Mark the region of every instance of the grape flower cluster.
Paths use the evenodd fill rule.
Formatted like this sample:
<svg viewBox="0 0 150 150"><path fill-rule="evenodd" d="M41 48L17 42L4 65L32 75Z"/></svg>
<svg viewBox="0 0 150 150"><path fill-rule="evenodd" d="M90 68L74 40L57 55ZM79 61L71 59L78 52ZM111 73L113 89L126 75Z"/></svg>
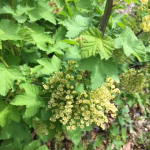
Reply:
<svg viewBox="0 0 150 150"><path fill-rule="evenodd" d="M62 71L57 72L51 77L47 83L43 84L44 89L51 93L51 95L50 99L48 103L48 109L50 109L52 114L51 118L50 116L50 121L54 123L49 127L54 129L54 125L56 121L59 121L68 130L74 130L78 127L82 129L89 126L94 124L95 125L99 126L103 129L105 129L104 124L108 122L107 114L111 114L111 116L113 119L116 115L117 108L116 107L112 102L116 94L120 92L118 88L115 88L114 82L111 78L107 78L105 83L99 88L95 90L91 90L89 84L90 86L90 81L85 72L81 71L77 71L77 66L78 66L77 62L73 61L68 61L68 65L66 65Z"/></svg>

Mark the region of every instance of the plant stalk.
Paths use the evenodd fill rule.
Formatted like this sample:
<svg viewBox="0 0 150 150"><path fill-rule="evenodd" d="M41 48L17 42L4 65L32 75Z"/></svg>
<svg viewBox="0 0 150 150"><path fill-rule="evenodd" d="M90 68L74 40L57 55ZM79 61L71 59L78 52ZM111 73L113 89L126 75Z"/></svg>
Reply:
<svg viewBox="0 0 150 150"><path fill-rule="evenodd" d="M112 10L113 4L113 0L107 0L105 8L104 13L100 20L99 25L100 32L101 30L103 34L104 35L106 27L110 17Z"/></svg>
<svg viewBox="0 0 150 150"><path fill-rule="evenodd" d="M9 67L2 57L0 57L0 61L6 66L7 69Z"/></svg>

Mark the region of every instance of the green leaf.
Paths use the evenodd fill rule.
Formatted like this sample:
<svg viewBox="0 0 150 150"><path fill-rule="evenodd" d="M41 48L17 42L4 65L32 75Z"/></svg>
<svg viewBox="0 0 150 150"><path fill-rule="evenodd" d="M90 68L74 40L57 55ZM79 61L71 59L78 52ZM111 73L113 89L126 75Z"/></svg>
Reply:
<svg viewBox="0 0 150 150"><path fill-rule="evenodd" d="M35 31L30 33L34 41L38 48L44 51L48 51L48 45L46 44L53 43L52 39L49 35L45 33L45 28L41 26L35 24L31 26L32 31Z"/></svg>
<svg viewBox="0 0 150 150"><path fill-rule="evenodd" d="M11 67L11 66L7 68L2 64L0 62L0 88L1 86L0 91L0 95L5 96L6 96L8 91L13 87L15 79L16 80L25 80L25 79L22 74L22 73L19 68L14 66L15 67Z"/></svg>
<svg viewBox="0 0 150 150"><path fill-rule="evenodd" d="M67 134L71 140L75 145L78 145L80 140L81 140L82 132L80 128L78 126L76 130L72 130L72 131L67 130Z"/></svg>
<svg viewBox="0 0 150 150"><path fill-rule="evenodd" d="M9 20L1 20L0 23L0 30L4 33L0 35L0 40L4 41L7 40L14 40L15 41L20 40L23 38L21 36L17 34L21 27L18 25L13 23L13 21Z"/></svg>
<svg viewBox="0 0 150 150"><path fill-rule="evenodd" d="M116 150L120 150L120 149L123 144L123 142L118 140L113 140L113 144L115 145Z"/></svg>
<svg viewBox="0 0 150 150"><path fill-rule="evenodd" d="M66 37L73 38L77 37L81 31L85 30L86 29L90 26L92 19L88 17L84 17L80 15L78 15L75 17L66 19L66 20L61 22L67 29L68 31Z"/></svg>
<svg viewBox="0 0 150 150"><path fill-rule="evenodd" d="M6 6L2 6L4 7L0 9L0 14L11 14L15 20L19 22L20 23L24 23L27 19L27 17L25 13L27 13L27 12L32 10L33 9L35 8L31 8L27 6L25 6L17 5L17 7L16 11L13 10L10 5L4 5Z"/></svg>
<svg viewBox="0 0 150 150"><path fill-rule="evenodd" d="M57 41L57 42L62 40L65 39L66 29L62 26L58 28L53 36L54 40Z"/></svg>
<svg viewBox="0 0 150 150"><path fill-rule="evenodd" d="M59 41L60 42L56 42L53 46L50 46L48 52L47 50L47 54L53 53L54 51L55 54L64 55L64 52L62 50L68 49L70 46L69 44Z"/></svg>
<svg viewBox="0 0 150 150"><path fill-rule="evenodd" d="M87 58L91 56L95 56L99 53L101 57L101 59L105 58L106 59L110 58L112 54L112 52L114 49L113 39L110 37L102 37L102 32L95 28L91 28L87 30L86 30L81 33L81 36L87 41L83 42L83 43L81 51L81 55L83 58Z"/></svg>
<svg viewBox="0 0 150 150"><path fill-rule="evenodd" d="M6 55L5 54L4 59L8 65L13 65L18 66L21 60L20 57L10 54L11 55Z"/></svg>
<svg viewBox="0 0 150 150"><path fill-rule="evenodd" d="M92 55L92 57L85 59L81 60L81 63L79 67L79 70L86 70L91 71L91 87L92 89L96 89L102 85L102 83L104 83L107 76L112 78L113 79L117 81L118 79L118 72L115 62L114 63L113 59L105 60L100 60L99 57L93 57Z"/></svg>
<svg viewBox="0 0 150 150"><path fill-rule="evenodd" d="M10 120L12 120L16 122L19 122L20 120L20 115L16 107L14 106L8 105L5 103L1 101L0 102L0 118L1 122L0 120L0 126L4 128L5 127L9 124Z"/></svg>
<svg viewBox="0 0 150 150"><path fill-rule="evenodd" d="M45 145L41 146L36 150L48 150L48 147Z"/></svg>
<svg viewBox="0 0 150 150"><path fill-rule="evenodd" d="M54 55L52 58L52 59L47 58L43 58L39 60L38 59L38 63L42 65L43 67L41 71L42 73L46 75L50 75L51 73L59 71L60 67L61 61L59 58Z"/></svg>
<svg viewBox="0 0 150 150"><path fill-rule="evenodd" d="M146 54L145 50L145 46L144 46L142 41L138 40L134 33L129 27L125 27L122 34L121 34L119 38L115 40L115 47L118 48L119 48L123 47L124 53L127 55L125 56L130 56L132 54L137 57L137 58L140 62L145 60L145 54Z"/></svg>
<svg viewBox="0 0 150 150"><path fill-rule="evenodd" d="M21 142L19 141L24 141L29 142L31 140L30 131L29 127L23 122L22 121L18 123L14 122L11 122L7 128L0 133L0 139L3 140L4 140L12 138L15 140ZM17 128L17 133L16 131Z"/></svg>
<svg viewBox="0 0 150 150"><path fill-rule="evenodd" d="M79 47L75 46L70 47L69 49L64 56L64 60L74 60L78 61L81 60L80 52L79 51Z"/></svg>
<svg viewBox="0 0 150 150"><path fill-rule="evenodd" d="M38 111L41 106L42 108L44 104L43 103L42 98L40 98L41 90L41 89L35 85L31 84L24 84L21 86L25 89L25 93L18 95L14 98L11 102L12 105L21 106L25 105L26 106L25 117L30 117L35 115Z"/></svg>
<svg viewBox="0 0 150 150"><path fill-rule="evenodd" d="M31 35L35 33L34 31L27 27L23 27L25 28L21 28L18 32L17 34L21 36L22 38L23 36L23 40L34 44L35 43L33 37Z"/></svg>
<svg viewBox="0 0 150 150"><path fill-rule="evenodd" d="M30 20L30 21L34 22L41 19L44 19L54 24L56 24L56 21L54 16L52 12L53 9L49 7L48 3L42 0L37 0L37 4L36 8L29 12L28 13Z"/></svg>
<svg viewBox="0 0 150 150"><path fill-rule="evenodd" d="M41 143L39 140L34 140L36 141L33 141L29 144L22 149L24 150L36 150L40 147Z"/></svg>
<svg viewBox="0 0 150 150"><path fill-rule="evenodd" d="M83 93L84 91L84 85L80 83L75 87L75 91L78 92Z"/></svg>

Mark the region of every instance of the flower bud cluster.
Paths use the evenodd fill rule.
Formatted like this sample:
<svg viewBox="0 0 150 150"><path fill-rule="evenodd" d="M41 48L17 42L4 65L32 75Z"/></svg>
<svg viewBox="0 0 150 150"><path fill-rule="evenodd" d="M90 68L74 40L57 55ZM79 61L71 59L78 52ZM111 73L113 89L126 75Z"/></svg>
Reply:
<svg viewBox="0 0 150 150"><path fill-rule="evenodd" d="M125 91L127 91L129 93L142 93L144 88L147 87L146 80L146 79L143 73L141 73L141 72L134 69L131 69L121 75L120 77L120 81L121 85Z"/></svg>
<svg viewBox="0 0 150 150"><path fill-rule="evenodd" d="M55 14L60 14L62 10L62 8L57 6L56 0L52 0L54 1L48 1L48 5L53 8L53 11L51 11Z"/></svg>
<svg viewBox="0 0 150 150"><path fill-rule="evenodd" d="M128 62L129 64L130 62L130 61L126 55L124 53L123 49L116 49L118 50L114 50L113 53L114 56L117 63L119 64L123 64Z"/></svg>
<svg viewBox="0 0 150 150"><path fill-rule="evenodd" d="M33 124L33 128L34 128L37 135L42 136L50 134L49 133L49 130L48 132L47 128L45 124L43 124L42 120L35 120L35 118L32 122Z"/></svg>
<svg viewBox="0 0 150 150"><path fill-rule="evenodd" d="M142 4L147 4L148 2L148 0L140 0Z"/></svg>
<svg viewBox="0 0 150 150"><path fill-rule="evenodd" d="M150 15L146 15L148 16L144 16L142 19L142 22L140 26L141 28L141 30L142 28L144 32L149 32L150 28Z"/></svg>
<svg viewBox="0 0 150 150"><path fill-rule="evenodd" d="M95 124L103 129L104 129L104 123L108 122L107 115L109 113L113 114L112 115L111 117L115 117L115 112L116 114L117 109L114 104L109 101L114 100L115 94L119 94L119 90L114 86L114 81L108 77L105 84L103 84L100 88L91 91L88 87L87 81L90 79L84 77L84 72L77 71L76 66L77 68L77 63L74 61L68 61L68 65L66 65L64 70L62 71L56 72L53 77L49 79L49 82L42 86L51 93L51 97L49 102L48 103L48 109L50 109L52 113L52 116L50 117L50 121L54 123L58 120L59 120L59 122L63 124L67 130L74 130L78 127L82 129L86 126L91 126L89 125ZM81 83L84 87L83 91L76 90Z"/></svg>

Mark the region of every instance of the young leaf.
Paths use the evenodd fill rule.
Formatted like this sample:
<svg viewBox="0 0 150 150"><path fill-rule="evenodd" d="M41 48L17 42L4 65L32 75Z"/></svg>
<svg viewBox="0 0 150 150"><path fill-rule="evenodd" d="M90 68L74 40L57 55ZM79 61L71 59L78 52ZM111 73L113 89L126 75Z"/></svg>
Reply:
<svg viewBox="0 0 150 150"><path fill-rule="evenodd" d="M110 37L102 37L102 32L95 28L91 28L87 30L86 30L81 33L81 36L87 41L83 42L83 43L81 51L81 55L83 58L87 58L91 56L95 56L99 53L101 57L101 59L107 59L111 57L112 53L112 52L114 49L113 39Z"/></svg>
<svg viewBox="0 0 150 150"><path fill-rule="evenodd" d="M25 93L18 95L14 98L11 102L12 105L21 106L25 105L26 106L25 117L30 117L35 115L38 111L41 106L42 108L44 104L43 103L42 99L40 97L41 89L35 85L31 84L24 84L22 85L25 90Z"/></svg>
<svg viewBox="0 0 150 150"><path fill-rule="evenodd" d="M25 79L22 74L22 73L18 67L10 67L6 68L1 62L0 64L0 95L5 96L6 96L8 91L10 90L8 89L11 89L13 85L15 80L25 80Z"/></svg>
<svg viewBox="0 0 150 150"><path fill-rule="evenodd" d="M54 72L59 71L60 67L61 60L57 57L54 55L52 59L44 58L43 58L39 60L38 59L38 63L42 65L43 67L41 71L43 74L48 75L49 75Z"/></svg>

